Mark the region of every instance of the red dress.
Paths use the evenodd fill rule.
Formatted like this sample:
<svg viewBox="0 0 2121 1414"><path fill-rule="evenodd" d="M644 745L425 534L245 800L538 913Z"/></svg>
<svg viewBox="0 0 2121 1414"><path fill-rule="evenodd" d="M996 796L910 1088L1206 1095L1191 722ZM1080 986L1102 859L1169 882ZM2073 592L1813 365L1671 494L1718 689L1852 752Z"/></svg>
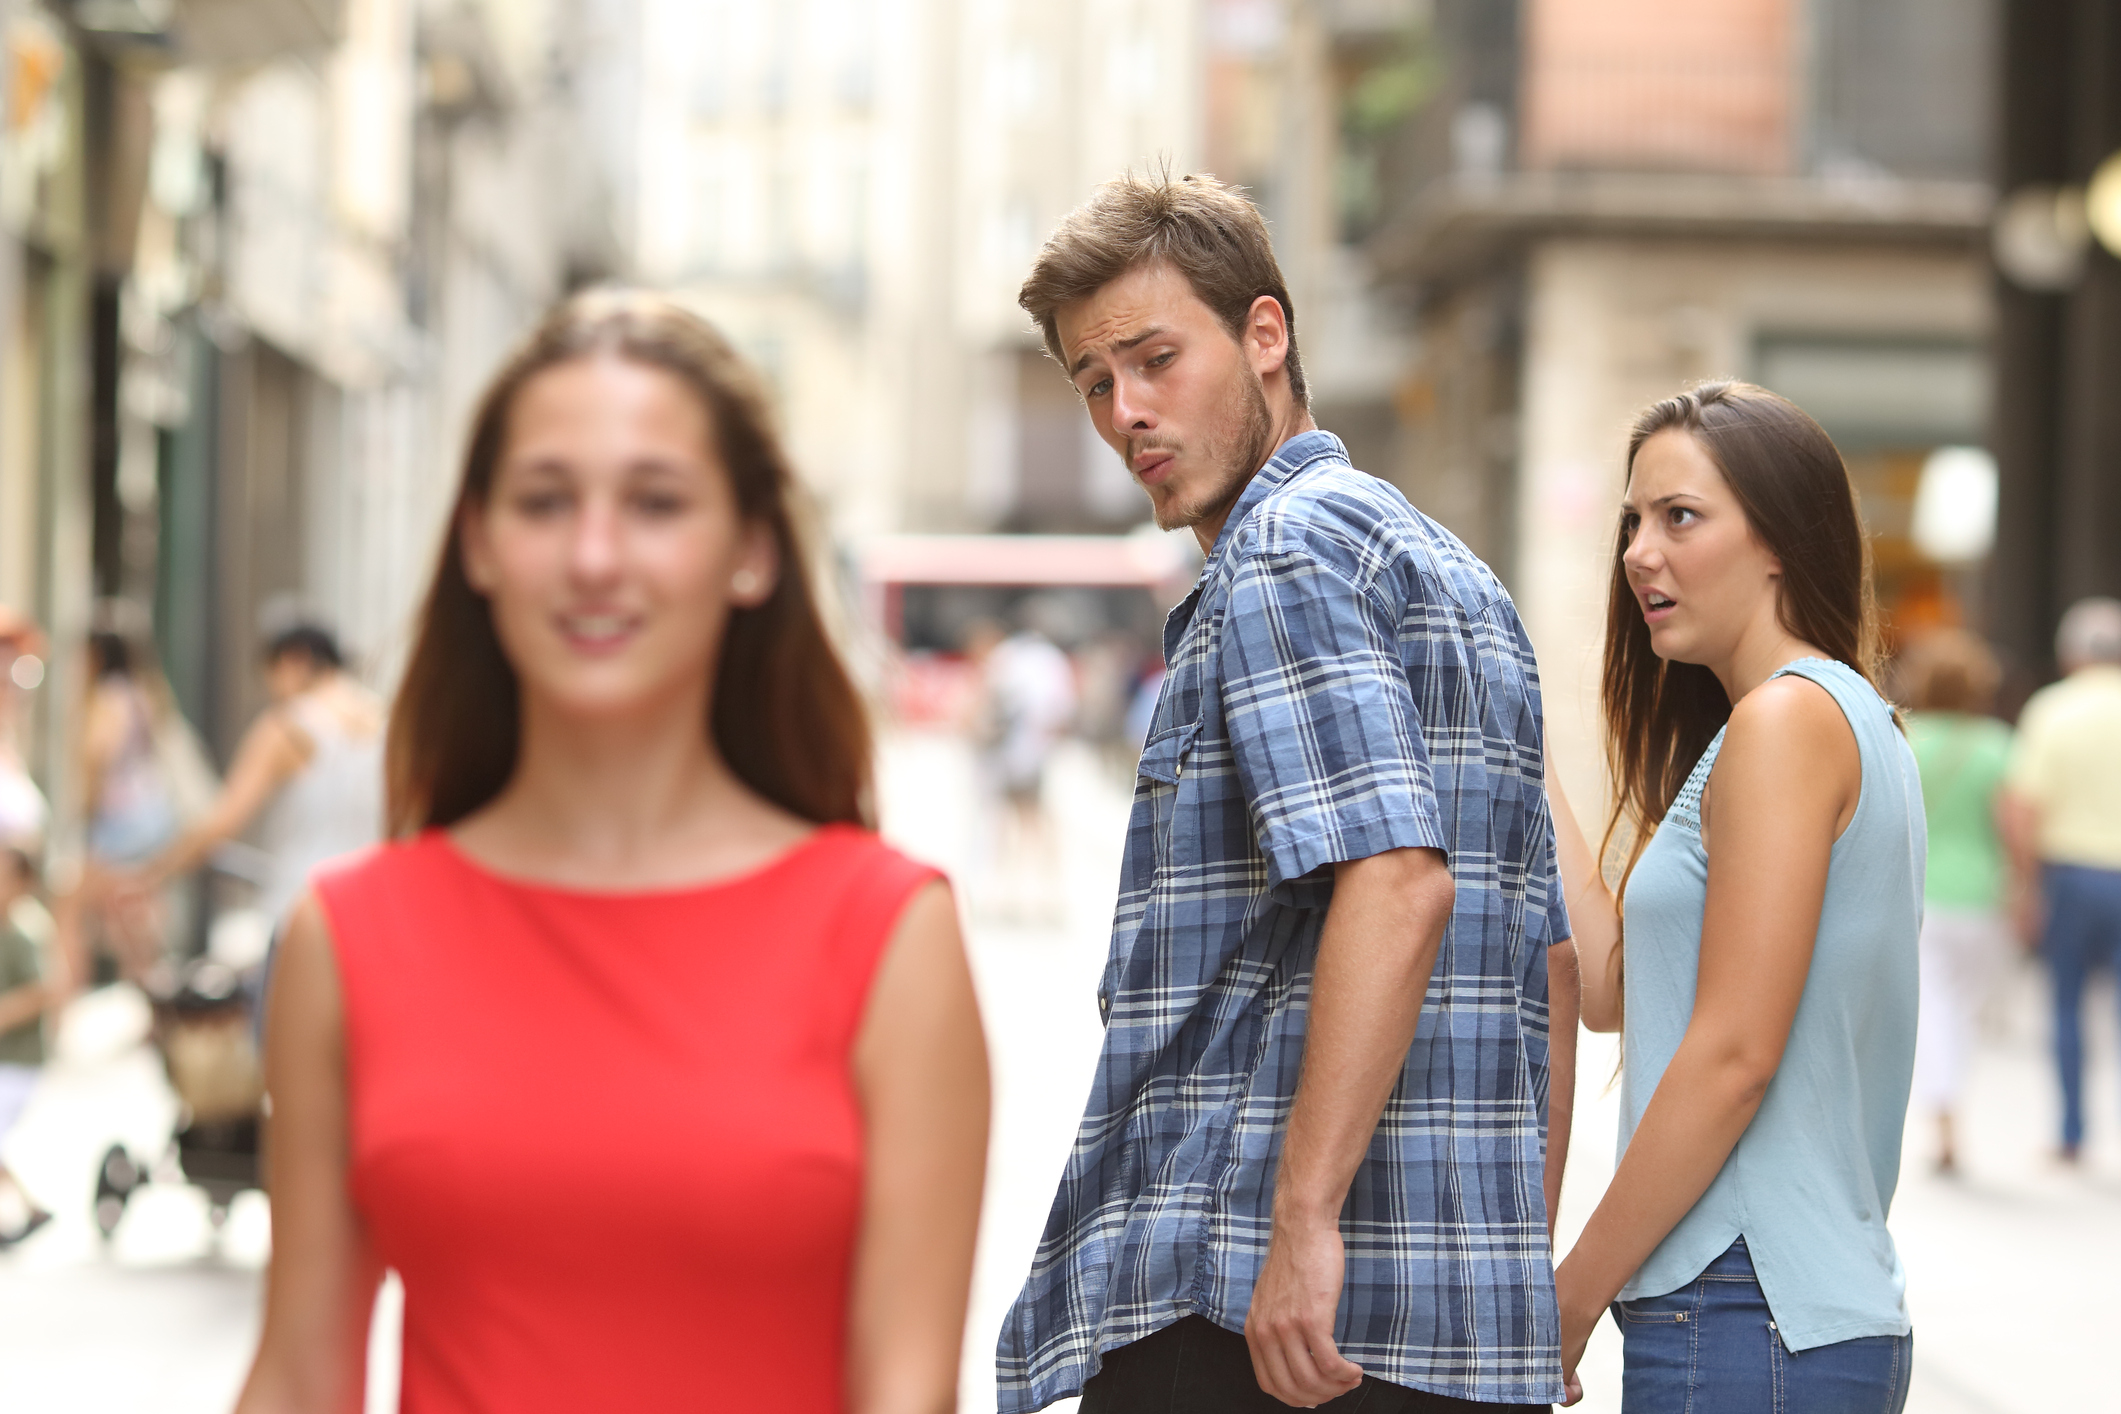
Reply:
<svg viewBox="0 0 2121 1414"><path fill-rule="evenodd" d="M756 873L702 887L607 895L513 881L476 866L438 831L373 851L316 883L334 938L345 1003L353 1199L374 1249L405 1283L402 1408L412 1414L618 1410L837 1411L843 1409L849 1280L862 1191L863 1141L849 1058L877 961L906 903L934 874L853 827L828 826Z"/></svg>

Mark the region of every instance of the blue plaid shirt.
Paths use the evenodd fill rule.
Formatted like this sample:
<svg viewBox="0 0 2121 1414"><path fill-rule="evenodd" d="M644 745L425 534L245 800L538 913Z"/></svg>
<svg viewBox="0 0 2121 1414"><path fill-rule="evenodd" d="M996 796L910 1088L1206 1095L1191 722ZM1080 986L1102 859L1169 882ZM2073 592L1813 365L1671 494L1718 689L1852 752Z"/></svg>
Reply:
<svg viewBox="0 0 2121 1414"><path fill-rule="evenodd" d="M1269 1240L1274 1173L1304 1051L1312 970L1336 864L1407 846L1444 850L1457 892L1409 1056L1341 1212L1348 1271L1334 1330L1339 1349L1374 1377L1471 1400L1546 1404L1561 1399L1558 1327L1541 1182L1548 1075L1546 947L1568 936L1543 786L1541 708L1533 653L1506 591L1478 559L1387 484L1352 470L1338 438L1315 431L1292 438L1245 488L1189 597L1172 612L1164 636L1169 669L1139 768L1109 958L1097 999L1108 1029L1085 1115L1027 1283L1000 1333L997 1382L1003 1414L1031 1411L1078 1392L1106 1353L1194 1313L1241 1332Z"/></svg>

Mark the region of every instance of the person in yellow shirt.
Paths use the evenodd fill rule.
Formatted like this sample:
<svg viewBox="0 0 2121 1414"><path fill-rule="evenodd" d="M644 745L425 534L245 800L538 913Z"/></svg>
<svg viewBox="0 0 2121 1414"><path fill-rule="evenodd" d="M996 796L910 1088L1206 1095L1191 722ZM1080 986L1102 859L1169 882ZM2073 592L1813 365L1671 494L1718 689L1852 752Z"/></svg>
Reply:
<svg viewBox="0 0 2121 1414"><path fill-rule="evenodd" d="M2037 940L2052 973L2055 1055L2063 1102L2060 1157L2074 1164L2080 1155L2084 1132L2081 1011L2085 982L2094 967L2113 967L2121 950L2121 600L2088 597L2072 606L2063 617L2057 633L2057 656L2067 676L2033 695L2021 716L2007 780L2006 820L2019 884L2019 920L2028 942Z"/></svg>

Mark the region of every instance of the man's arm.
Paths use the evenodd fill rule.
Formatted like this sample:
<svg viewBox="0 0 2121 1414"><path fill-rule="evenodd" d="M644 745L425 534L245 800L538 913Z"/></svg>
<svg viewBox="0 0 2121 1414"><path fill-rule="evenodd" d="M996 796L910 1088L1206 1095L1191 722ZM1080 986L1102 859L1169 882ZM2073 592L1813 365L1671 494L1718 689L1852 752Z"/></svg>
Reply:
<svg viewBox="0 0 2121 1414"><path fill-rule="evenodd" d="M1320 1404L1359 1385L1363 1371L1337 1353L1332 1335L1346 1268L1338 1220L1349 1186L1369 1148L1380 1116L1405 1067L1438 950L1454 904L1454 885L1440 850L1403 848L1335 866L1334 888L1314 967L1306 1047L1275 1184L1270 1247L1254 1292L1245 1331L1261 1388L1296 1407Z"/></svg>
<svg viewBox="0 0 2121 1414"><path fill-rule="evenodd" d="M1566 938L1546 950L1549 982L1549 1083L1546 1150L1543 1182L1550 1242L1554 1241L1560 1197L1572 1129L1580 996L1580 978L1574 938Z"/></svg>

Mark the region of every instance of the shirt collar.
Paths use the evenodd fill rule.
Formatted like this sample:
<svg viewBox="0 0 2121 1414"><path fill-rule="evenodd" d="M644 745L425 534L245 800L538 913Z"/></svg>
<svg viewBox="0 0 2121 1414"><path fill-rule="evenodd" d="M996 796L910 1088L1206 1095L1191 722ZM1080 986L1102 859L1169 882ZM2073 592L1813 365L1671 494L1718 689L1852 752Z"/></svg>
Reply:
<svg viewBox="0 0 2121 1414"><path fill-rule="evenodd" d="M1259 502L1313 464L1323 460L1348 462L1345 446L1334 434L1314 428L1288 439L1249 481L1230 511L1190 591L1167 615L1164 638L1166 662L1174 660L1177 646L1190 622L1204 589L1239 526Z"/></svg>
<svg viewBox="0 0 2121 1414"><path fill-rule="evenodd" d="M1314 463L1321 460L1348 461L1345 447L1335 435L1314 427L1287 440L1246 485L1225 521L1207 561L1211 566L1230 542L1237 529L1260 501Z"/></svg>

